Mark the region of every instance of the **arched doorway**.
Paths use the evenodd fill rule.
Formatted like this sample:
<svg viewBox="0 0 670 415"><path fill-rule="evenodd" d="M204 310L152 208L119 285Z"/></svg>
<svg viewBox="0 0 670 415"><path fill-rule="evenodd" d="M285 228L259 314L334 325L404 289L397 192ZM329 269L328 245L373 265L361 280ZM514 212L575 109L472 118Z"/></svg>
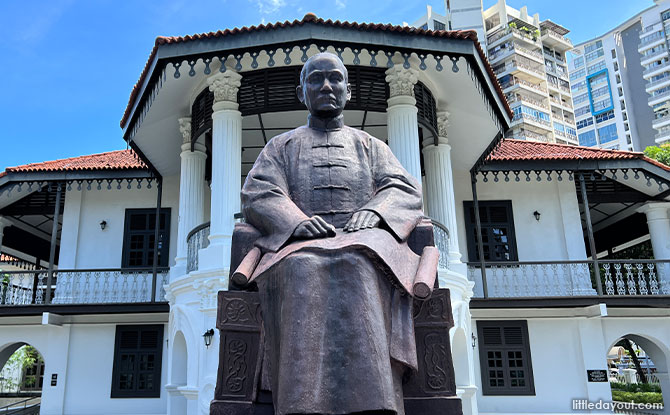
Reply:
<svg viewBox="0 0 670 415"><path fill-rule="evenodd" d="M23 408L24 406L39 407L41 400L42 390L44 382L45 363L42 354L34 347L24 342L16 342L4 346L0 351L0 412L11 409L14 405Z"/></svg>
<svg viewBox="0 0 670 415"><path fill-rule="evenodd" d="M181 331L177 331L174 337L172 345L171 367L170 384L176 388L182 387L187 385L187 346L185 338ZM187 399L180 393L172 393L170 399L169 415L181 415L187 413Z"/></svg>
<svg viewBox="0 0 670 415"><path fill-rule="evenodd" d="M665 411L657 413L670 414L670 387L668 372L668 367L670 359L670 354L662 344L645 336L634 334L628 334L616 340L608 350L607 355L609 378L613 400L620 402L653 403L666 403Z"/></svg>

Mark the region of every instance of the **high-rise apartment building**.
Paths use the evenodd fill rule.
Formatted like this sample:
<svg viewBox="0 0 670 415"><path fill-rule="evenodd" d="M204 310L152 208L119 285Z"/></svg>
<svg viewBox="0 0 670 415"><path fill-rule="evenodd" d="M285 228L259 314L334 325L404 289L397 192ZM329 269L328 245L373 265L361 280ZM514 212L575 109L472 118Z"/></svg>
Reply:
<svg viewBox="0 0 670 415"><path fill-rule="evenodd" d="M647 101L652 110L652 125L655 130L654 143L662 144L670 142L670 61L668 53L668 46L670 39L670 1L664 0L656 0L655 5L639 14L639 24L641 29L638 35L638 46L637 50L640 54L640 62L643 68L642 76L645 82L644 87L648 94Z"/></svg>
<svg viewBox="0 0 670 415"><path fill-rule="evenodd" d="M518 10L507 5L505 0L501 0L485 11L482 7L482 0L446 0L446 28L454 30L476 30L481 43L515 114L511 130L507 135L519 139L572 144L577 144L574 112L565 53L573 47L571 41L565 37L569 30L549 20L540 21L538 14L529 15L526 6ZM420 27L429 22L426 15L412 25Z"/></svg>
<svg viewBox="0 0 670 415"><path fill-rule="evenodd" d="M653 40L644 45L640 45L641 20L642 12L601 36L576 45L572 51L569 67L578 136L580 145L616 149L640 151L650 145L654 145L653 112L647 104L656 102L646 92L667 88L670 83L670 69L665 69L665 78L656 78L648 83L645 78L650 79L656 72L663 73L664 70L651 69L646 76L642 65L652 63L657 59L667 59L667 51L664 42ZM650 50L648 58L643 58L638 51L638 45L643 50ZM661 43L665 54L658 48Z"/></svg>

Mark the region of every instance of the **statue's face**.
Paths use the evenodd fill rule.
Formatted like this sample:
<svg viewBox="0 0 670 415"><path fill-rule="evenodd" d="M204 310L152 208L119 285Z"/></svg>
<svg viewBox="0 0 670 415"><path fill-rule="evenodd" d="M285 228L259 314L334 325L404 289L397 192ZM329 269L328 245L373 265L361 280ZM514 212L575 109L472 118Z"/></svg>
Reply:
<svg viewBox="0 0 670 415"><path fill-rule="evenodd" d="M325 53L318 55L307 61L305 69L305 75L301 85L296 89L301 102L304 102L311 114L323 118L332 118L340 115L351 96L350 86L347 82L347 76L346 69L341 61L335 55Z"/></svg>

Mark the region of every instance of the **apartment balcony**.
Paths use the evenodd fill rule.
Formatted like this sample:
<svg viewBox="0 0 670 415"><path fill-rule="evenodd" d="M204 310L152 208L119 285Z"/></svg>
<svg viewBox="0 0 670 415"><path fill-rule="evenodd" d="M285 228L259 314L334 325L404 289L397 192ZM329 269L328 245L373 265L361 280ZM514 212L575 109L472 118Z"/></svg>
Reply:
<svg viewBox="0 0 670 415"><path fill-rule="evenodd" d="M536 128L542 130L551 132L553 129L550 122L537 117L521 113L523 114L516 114L513 118L512 122L511 127L516 127L520 125L525 125Z"/></svg>
<svg viewBox="0 0 670 415"><path fill-rule="evenodd" d="M0 308L6 306L46 305L51 304L62 305L120 304L139 303L159 303L166 302L164 287L168 282L169 269L158 269L155 278L152 269L130 269L94 269L54 270L51 281L51 298L48 298L49 286L48 288L49 274L47 270L37 270L3 271L0 283Z"/></svg>
<svg viewBox="0 0 670 415"><path fill-rule="evenodd" d="M541 47L539 40L534 34L527 33L515 28L508 27L487 37L487 42L489 47L495 46L503 41L514 38L538 47Z"/></svg>
<svg viewBox="0 0 670 415"><path fill-rule="evenodd" d="M573 45L571 41L566 37L552 30L544 28L542 31L541 39L543 44L561 52L565 52L569 50L573 49Z"/></svg>
<svg viewBox="0 0 670 415"><path fill-rule="evenodd" d="M651 82L648 82L645 87L647 93L649 93L653 91L654 90L670 85L670 71L669 73L665 75L661 78Z"/></svg>
<svg viewBox="0 0 670 415"><path fill-rule="evenodd" d="M648 103L650 106L655 105L662 102L667 100L670 99L670 90L669 90L657 95L651 96L648 99Z"/></svg>
<svg viewBox="0 0 670 415"><path fill-rule="evenodd" d="M538 63L543 64L544 62L542 55L539 51L535 51L513 43L511 47L509 48L499 50L495 53L489 56L489 60L492 65L510 56L515 55L519 55L535 61Z"/></svg>
<svg viewBox="0 0 670 415"><path fill-rule="evenodd" d="M632 260L567 261L507 262L485 263L486 275L483 281L480 263L468 263L468 278L475 283L475 297L492 298L555 297L568 297L597 295L600 285L603 297L661 296L670 294L670 260ZM484 289L484 282L486 286L486 293Z"/></svg>
<svg viewBox="0 0 670 415"><path fill-rule="evenodd" d="M656 143L664 143L668 141L670 141L670 126L659 129L658 133L655 135L655 139Z"/></svg>
<svg viewBox="0 0 670 415"><path fill-rule="evenodd" d="M670 66L670 60L668 61L663 61L660 65L654 66L643 71L643 77L647 79L660 74L667 70Z"/></svg>
<svg viewBox="0 0 670 415"><path fill-rule="evenodd" d="M503 66L498 68L493 72L497 75L496 76L500 77L507 73L514 74L518 76L524 76L530 79L534 79L543 80L545 76L544 70L539 66L534 66L524 62L520 62L515 59L508 62Z"/></svg>
<svg viewBox="0 0 670 415"><path fill-rule="evenodd" d="M512 95L507 97L509 105L518 104L525 104L536 108L534 109L548 110L550 109L548 105L541 101L525 95L517 94Z"/></svg>
<svg viewBox="0 0 670 415"><path fill-rule="evenodd" d="M665 37L664 32L658 32L656 34L641 42L638 47L638 52L642 53L643 51L656 46L660 45L665 42Z"/></svg>
<svg viewBox="0 0 670 415"><path fill-rule="evenodd" d="M522 88L530 92L540 95L545 95L547 92L547 88L541 85L526 81L522 79L516 78L512 78L512 80L506 83L501 85L501 87L506 94L510 92L518 87Z"/></svg>
<svg viewBox="0 0 670 415"><path fill-rule="evenodd" d="M655 129L659 130L663 127L670 126L670 114L664 116L656 118L652 121L652 125Z"/></svg>
<svg viewBox="0 0 670 415"><path fill-rule="evenodd" d="M641 58L641 62L639 62L643 65L646 65L650 63L655 60L663 58L668 56L668 51L667 49L663 49L658 51L657 51L649 55L643 56Z"/></svg>
<svg viewBox="0 0 670 415"><path fill-rule="evenodd" d="M550 142L551 140L545 135L539 134L531 131L525 130L521 130L513 134L512 138L522 140L536 141L543 142Z"/></svg>

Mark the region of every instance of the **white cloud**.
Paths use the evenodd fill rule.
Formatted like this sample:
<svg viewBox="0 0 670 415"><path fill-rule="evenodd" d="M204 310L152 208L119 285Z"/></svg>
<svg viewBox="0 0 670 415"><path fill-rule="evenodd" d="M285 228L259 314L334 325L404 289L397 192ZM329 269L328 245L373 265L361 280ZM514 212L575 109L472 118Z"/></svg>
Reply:
<svg viewBox="0 0 670 415"><path fill-rule="evenodd" d="M337 9L344 9L346 6L346 1L344 0L335 0L335 5Z"/></svg>
<svg viewBox="0 0 670 415"><path fill-rule="evenodd" d="M274 13L278 11L278 10L286 5L286 0L255 0L255 2L261 15L265 16L265 15Z"/></svg>

